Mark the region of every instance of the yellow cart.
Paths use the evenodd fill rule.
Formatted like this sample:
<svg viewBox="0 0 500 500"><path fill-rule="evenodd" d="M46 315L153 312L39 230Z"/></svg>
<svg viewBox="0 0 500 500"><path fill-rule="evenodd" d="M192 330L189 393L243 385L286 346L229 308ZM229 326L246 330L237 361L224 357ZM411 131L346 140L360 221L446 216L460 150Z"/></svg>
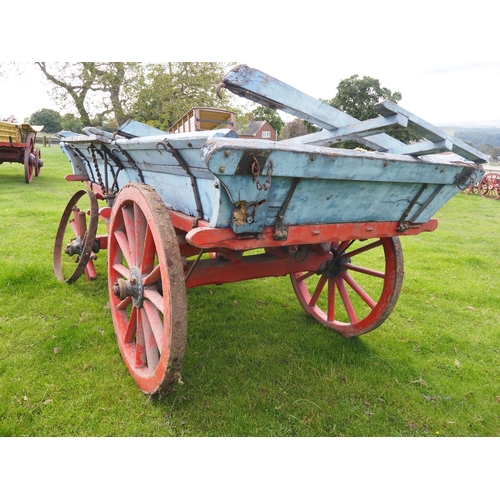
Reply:
<svg viewBox="0 0 500 500"><path fill-rule="evenodd" d="M40 170L43 165L39 148L35 148L35 143L36 133L42 130L43 127L35 126L25 123L22 124L0 121L0 165L4 162L14 162L24 164L26 183L31 183L34 172L36 177L40 175Z"/></svg>

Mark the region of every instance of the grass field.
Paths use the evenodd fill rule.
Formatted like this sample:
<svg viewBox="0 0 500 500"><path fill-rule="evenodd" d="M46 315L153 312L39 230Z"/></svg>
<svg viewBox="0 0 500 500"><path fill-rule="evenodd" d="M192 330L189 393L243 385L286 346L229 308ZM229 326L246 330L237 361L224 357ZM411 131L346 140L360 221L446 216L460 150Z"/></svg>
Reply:
<svg viewBox="0 0 500 500"><path fill-rule="evenodd" d="M108 304L105 253L99 254L97 282L86 282L83 277L70 286L56 280L52 271L52 248L61 214L70 196L83 186L63 180L71 167L58 147L42 148L42 175L25 185L22 164L0 164L0 436L347 436L427 436L500 436L500 202L473 196L458 195L438 212L439 227L435 232L402 239L405 262L405 278L398 304L386 323L366 336L348 340L322 327L302 311L287 277L262 279L221 286L208 286L188 290L188 344L182 370L182 381L170 396L160 399L143 395L128 373L117 348Z"/></svg>

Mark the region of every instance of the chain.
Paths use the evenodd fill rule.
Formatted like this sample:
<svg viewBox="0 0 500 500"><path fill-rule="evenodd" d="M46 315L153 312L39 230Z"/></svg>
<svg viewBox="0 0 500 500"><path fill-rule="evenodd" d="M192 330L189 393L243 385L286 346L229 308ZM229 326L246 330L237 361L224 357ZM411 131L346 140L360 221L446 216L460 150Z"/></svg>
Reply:
<svg viewBox="0 0 500 500"><path fill-rule="evenodd" d="M468 177L463 176L465 175L460 175L458 174L455 176L454 183L458 189L463 190L472 185L476 183L477 177L477 171L475 171Z"/></svg>
<svg viewBox="0 0 500 500"><path fill-rule="evenodd" d="M107 190L102 179L97 160L95 152L95 148L93 144L89 145L89 149L93 159L94 165L96 171L98 182L104 195L105 195Z"/></svg>
<svg viewBox="0 0 500 500"><path fill-rule="evenodd" d="M253 162L251 166L252 176L258 190L268 190L270 187L271 177L273 170L272 162L270 160L267 172L267 177L264 183L260 183L261 167L257 159L253 156Z"/></svg>

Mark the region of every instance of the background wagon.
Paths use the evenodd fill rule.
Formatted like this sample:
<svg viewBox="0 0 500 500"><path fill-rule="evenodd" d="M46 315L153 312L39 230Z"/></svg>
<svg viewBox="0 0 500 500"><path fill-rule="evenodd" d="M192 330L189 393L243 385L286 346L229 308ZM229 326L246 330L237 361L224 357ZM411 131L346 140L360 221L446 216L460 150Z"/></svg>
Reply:
<svg viewBox="0 0 500 500"><path fill-rule="evenodd" d="M221 129L228 129L235 130L236 126L236 117L234 112L220 109L195 107L193 108L168 129L169 133L193 132L197 131Z"/></svg>
<svg viewBox="0 0 500 500"><path fill-rule="evenodd" d="M27 184L32 181L33 175L39 176L42 164L40 149L35 147L35 143L36 133L42 130L44 127L32 126L26 123L22 124L0 121L0 163L7 162L20 163L24 165L25 180Z"/></svg>
<svg viewBox="0 0 500 500"><path fill-rule="evenodd" d="M432 217L445 202L482 176L486 156L392 103L380 103L378 118L361 122L254 69L239 65L225 76L221 86L243 96L310 121L322 127L323 131L280 142L239 138L233 129L172 133L166 133L131 120L112 134L88 127L82 135L62 134L61 147L71 162L73 173L66 179L85 182L88 189L80 190L71 198L63 213L54 244L54 272L59 280L72 282L85 272L87 279L96 279L93 261L101 250L107 249L109 301L119 348L129 371L144 393L168 393L179 376L187 335L187 288L210 284L220 284L271 276L290 276L292 286L303 309L321 324L349 338L372 331L390 316L400 294L404 271L403 255L399 237L437 229L437 221ZM414 127L424 139L416 144L404 144L384 133L393 127ZM329 147L338 140L355 140L372 150L343 150ZM463 157L460 161L448 161L445 154L433 158L433 153L451 150ZM99 220L105 225L105 234L97 234ZM106 202L99 210L98 201Z"/></svg>

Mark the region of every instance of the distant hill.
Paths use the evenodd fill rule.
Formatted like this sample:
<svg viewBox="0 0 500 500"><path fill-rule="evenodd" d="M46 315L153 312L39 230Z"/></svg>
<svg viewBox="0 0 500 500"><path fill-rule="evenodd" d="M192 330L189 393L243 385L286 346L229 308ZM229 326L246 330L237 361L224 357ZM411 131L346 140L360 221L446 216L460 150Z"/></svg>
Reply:
<svg viewBox="0 0 500 500"><path fill-rule="evenodd" d="M496 127L474 127L474 128L450 126L442 126L441 128L451 133L456 137L468 143L472 143L475 148L479 148L480 145L488 144L494 146L500 147L500 128Z"/></svg>

